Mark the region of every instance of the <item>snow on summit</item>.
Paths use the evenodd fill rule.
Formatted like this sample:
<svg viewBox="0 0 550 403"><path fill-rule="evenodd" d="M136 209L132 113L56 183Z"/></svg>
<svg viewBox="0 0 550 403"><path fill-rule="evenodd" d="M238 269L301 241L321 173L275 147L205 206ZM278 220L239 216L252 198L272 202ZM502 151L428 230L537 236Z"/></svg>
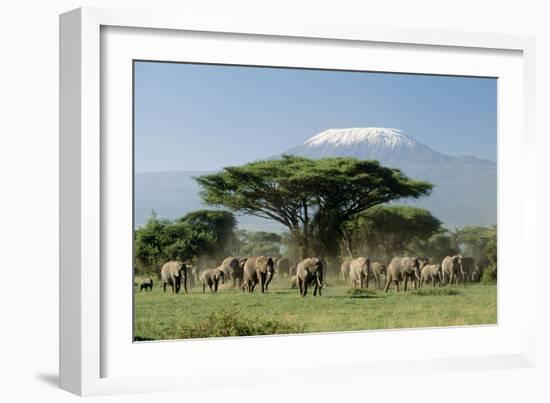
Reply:
<svg viewBox="0 0 550 403"><path fill-rule="evenodd" d="M357 128L329 129L318 134L305 141L302 145L312 147L329 145L334 146L351 146L359 144L368 144L372 146L384 147L388 148L405 147L411 148L416 145L416 141L404 134L401 130L390 128L382 128L368 127L366 128Z"/></svg>
<svg viewBox="0 0 550 403"><path fill-rule="evenodd" d="M346 157L352 157L362 159L373 159L394 166L408 162L440 161L453 158L434 151L424 144L416 140L399 129L389 128L366 127L364 128L332 128L315 135L299 145L287 150L284 154L296 155L311 158Z"/></svg>

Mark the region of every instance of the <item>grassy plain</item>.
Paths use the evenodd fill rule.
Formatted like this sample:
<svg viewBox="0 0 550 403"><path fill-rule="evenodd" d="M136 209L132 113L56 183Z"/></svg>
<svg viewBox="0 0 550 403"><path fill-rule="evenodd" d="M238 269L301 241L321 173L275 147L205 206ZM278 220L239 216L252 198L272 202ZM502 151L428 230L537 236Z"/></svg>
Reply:
<svg viewBox="0 0 550 403"><path fill-rule="evenodd" d="M497 319L497 285L471 284L438 288L424 287L420 289L397 293L392 288L386 293L379 289L354 290L334 279L329 278L322 297L313 297L308 289L308 296L301 298L296 289L290 289L287 278L275 278L266 294L255 293L251 294L234 289L221 288L217 294L202 293L202 287L196 286L188 293L172 294L167 286L167 293L163 292L157 280L152 292L141 291L135 286L135 307L134 330L135 340L153 340L267 334L278 334L425 327L495 324Z"/></svg>

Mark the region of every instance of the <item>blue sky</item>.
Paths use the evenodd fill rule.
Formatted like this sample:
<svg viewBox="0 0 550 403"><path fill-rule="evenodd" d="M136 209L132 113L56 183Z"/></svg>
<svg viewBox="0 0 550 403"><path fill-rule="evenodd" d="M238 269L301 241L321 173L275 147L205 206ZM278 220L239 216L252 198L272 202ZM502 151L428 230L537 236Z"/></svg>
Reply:
<svg viewBox="0 0 550 403"><path fill-rule="evenodd" d="M450 155L471 155L496 161L496 79L356 72L247 67L145 62L135 62L135 172L142 172L215 170L225 166L237 165L278 154L329 128L362 127L385 127L398 128L435 150Z"/></svg>

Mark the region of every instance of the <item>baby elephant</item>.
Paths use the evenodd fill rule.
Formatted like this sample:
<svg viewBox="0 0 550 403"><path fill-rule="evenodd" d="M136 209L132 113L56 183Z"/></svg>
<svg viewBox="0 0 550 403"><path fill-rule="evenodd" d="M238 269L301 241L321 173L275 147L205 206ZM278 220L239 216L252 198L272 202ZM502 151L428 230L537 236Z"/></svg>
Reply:
<svg viewBox="0 0 550 403"><path fill-rule="evenodd" d="M201 274L202 281L203 285L203 294L208 286L212 292L217 292L220 279L222 284L224 284L224 270L221 268L216 268L214 269L210 269L204 270Z"/></svg>
<svg viewBox="0 0 550 403"><path fill-rule="evenodd" d="M432 265L426 265L422 268L420 282L420 286L423 286L424 283L431 283L433 288L437 282L440 287L441 285L441 264L434 264Z"/></svg>
<svg viewBox="0 0 550 403"><path fill-rule="evenodd" d="M143 280L141 284L140 285L140 292L144 290L144 289L147 290L152 291L153 285L153 280L150 278L146 278L148 279Z"/></svg>

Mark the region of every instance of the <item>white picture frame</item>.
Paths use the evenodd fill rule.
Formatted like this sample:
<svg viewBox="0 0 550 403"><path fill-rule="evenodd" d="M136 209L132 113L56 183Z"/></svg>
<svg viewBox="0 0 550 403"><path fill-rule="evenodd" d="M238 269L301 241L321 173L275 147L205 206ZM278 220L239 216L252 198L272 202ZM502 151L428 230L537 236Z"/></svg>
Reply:
<svg viewBox="0 0 550 403"><path fill-rule="evenodd" d="M510 299L513 278L507 275L520 255L523 259L520 283L536 275L534 184L534 96L534 38L528 36L374 27L312 22L298 24L280 21L235 19L223 21L139 10L80 8L60 16L60 386L79 395L145 392L231 385L249 386L242 373L256 372L254 383L293 382L292 369L301 370L302 379L328 380L327 369L333 369L330 379L360 376L529 367L535 364L535 293L519 287L518 305ZM123 212L131 194L131 139L126 135L131 128L128 92L128 59L176 60L181 57L171 52L180 41L187 41L183 51L193 52L192 61L272 65L274 56L292 58L280 64L321 67L369 69L376 71L395 71L402 62L401 72L499 76L499 92L499 130L499 262L510 262L499 265L498 326L325 334L132 344L128 335L128 298L130 288L118 292L118 285L131 280L128 273L116 276L106 268L127 260L129 252L112 252L129 237L128 215ZM391 339L398 343L406 337L412 340L432 340L441 345L433 350L380 352L343 359L329 348L323 356L304 365L288 360L308 344L339 345L351 353L367 338L374 344ZM236 353L241 346L269 352L267 359L242 362ZM345 56L333 65L318 57L322 47ZM360 60L367 52L382 52L379 64ZM503 176L522 184L523 191L513 195ZM201 364L205 357L218 357L218 369ZM466 341L459 347L445 350L444 343L459 339ZM217 45L231 42L231 54L223 54ZM162 358L176 354L187 359L176 362ZM421 54L406 66L400 58ZM112 163L114 153L121 168ZM111 135L114 128L125 134ZM516 249L502 247L514 243ZM259 49L271 45L269 51Z"/></svg>

